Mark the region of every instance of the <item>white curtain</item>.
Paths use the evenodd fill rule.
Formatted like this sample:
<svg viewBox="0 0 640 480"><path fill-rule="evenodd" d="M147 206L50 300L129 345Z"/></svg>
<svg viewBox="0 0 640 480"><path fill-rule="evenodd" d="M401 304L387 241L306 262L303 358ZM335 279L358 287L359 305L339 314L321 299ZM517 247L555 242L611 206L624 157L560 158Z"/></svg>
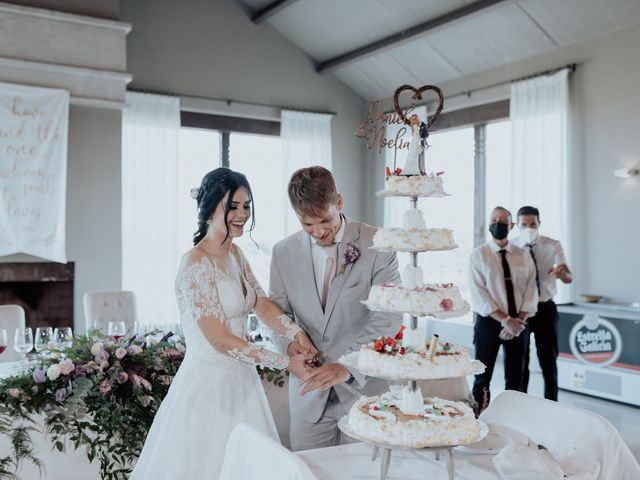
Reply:
<svg viewBox="0 0 640 480"><path fill-rule="evenodd" d="M177 311L174 289L174 282L178 261L178 233L177 223L178 215L178 155L180 120L179 98L129 92L126 96L126 108L123 113L122 152L122 257L123 289L135 291L137 299L139 323L160 325L177 322Z"/></svg>
<svg viewBox="0 0 640 480"><path fill-rule="evenodd" d="M569 201L568 120L568 70L565 69L553 75L543 76L511 84L510 117L512 128L512 160L510 172L511 205L515 209L525 205L535 206L540 210L541 234L560 240L571 263L571 248L570 227L572 218ZM570 301L572 291L559 282L557 302Z"/></svg>
<svg viewBox="0 0 640 480"><path fill-rule="evenodd" d="M330 170L332 169L331 114L321 114L305 112L283 110L281 114L281 136L283 147L283 175L287 184L292 173L301 168L312 166L322 166ZM300 224L288 201L288 195L285 199L284 211L287 212L285 224L285 234L288 235L300 229Z"/></svg>

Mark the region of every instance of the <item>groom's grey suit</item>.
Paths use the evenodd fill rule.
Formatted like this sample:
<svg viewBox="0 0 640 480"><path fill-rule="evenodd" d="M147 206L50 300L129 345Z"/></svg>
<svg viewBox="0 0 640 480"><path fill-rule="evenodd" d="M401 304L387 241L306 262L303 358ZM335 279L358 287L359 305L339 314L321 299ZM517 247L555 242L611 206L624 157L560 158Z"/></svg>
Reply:
<svg viewBox="0 0 640 480"><path fill-rule="evenodd" d="M270 297L305 330L315 345L324 355L323 363L335 363L340 356L381 335L393 335L401 324L401 316L370 311L360 302L367 299L371 286L379 283L399 281L398 267L395 254L370 249L376 228L344 218L346 222L343 239L338 247L338 272L330 287L325 310L322 308L315 279L310 236L302 230L286 238L274 246L272 255L270 281ZM289 383L289 396L291 416L291 443L294 450L322 447L332 445L337 437L337 419L348 410L357 398L352 389L364 395L378 394L388 388L388 383L382 380L366 377L356 370L349 369L353 378L348 382L350 386L338 385L328 391L322 392L315 390L302 397L298 380L292 377ZM344 256L345 247L350 244L356 245L362 255L355 263L346 265Z"/></svg>

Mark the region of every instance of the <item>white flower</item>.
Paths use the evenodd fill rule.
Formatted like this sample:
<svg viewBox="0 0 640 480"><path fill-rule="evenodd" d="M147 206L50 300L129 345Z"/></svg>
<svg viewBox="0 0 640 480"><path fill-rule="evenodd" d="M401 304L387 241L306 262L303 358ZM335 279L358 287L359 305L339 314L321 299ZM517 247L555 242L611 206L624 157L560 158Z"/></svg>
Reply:
<svg viewBox="0 0 640 480"><path fill-rule="evenodd" d="M184 345L180 343L177 343L175 347L177 351L179 351L181 353L185 353L186 351L186 349Z"/></svg>
<svg viewBox="0 0 640 480"><path fill-rule="evenodd" d="M59 364L55 364L50 366L47 370L47 374L48 378L52 381L56 380L60 375L61 372Z"/></svg>
<svg viewBox="0 0 640 480"><path fill-rule="evenodd" d="M58 365L60 373L64 375L68 375L73 371L75 370L75 365L72 360L66 359L59 363Z"/></svg>
<svg viewBox="0 0 640 480"><path fill-rule="evenodd" d="M98 342L98 343L93 344L91 348L91 354L95 356L96 355L102 351L103 351L104 347L102 343Z"/></svg>
<svg viewBox="0 0 640 480"><path fill-rule="evenodd" d="M115 352L115 354L116 358L120 359L124 358L127 354L127 350L125 348L119 347Z"/></svg>

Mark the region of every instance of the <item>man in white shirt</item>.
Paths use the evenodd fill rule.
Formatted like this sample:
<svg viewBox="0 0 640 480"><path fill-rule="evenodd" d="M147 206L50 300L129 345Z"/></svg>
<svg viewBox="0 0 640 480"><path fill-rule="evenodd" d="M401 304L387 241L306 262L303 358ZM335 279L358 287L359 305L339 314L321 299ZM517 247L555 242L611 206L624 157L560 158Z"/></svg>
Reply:
<svg viewBox="0 0 640 480"><path fill-rule="evenodd" d="M530 253L536 269L536 283L539 296L537 314L529 319L525 353L524 374L523 380L525 393L528 387L529 375L530 340L529 334L534 332L537 354L544 379L545 389L544 394L545 398L557 401L558 393L557 367L558 345L557 325L558 317L556 305L553 299L557 291L556 284L557 279L567 284L572 282L572 275L567 263L561 243L548 237L539 235L540 218L538 209L531 206L523 206L517 213L518 226L521 234L512 242Z"/></svg>
<svg viewBox="0 0 640 480"><path fill-rule="evenodd" d="M490 404L490 384L496 360L501 344L504 350L505 389L524 391L523 374L526 336L521 334L526 330L526 319L536 313L538 298L535 280L535 268L529 253L510 243L507 237L514 224L510 213L507 209L497 206L491 213L489 230L492 236L486 243L474 249L470 259L469 272L473 309L476 314L474 325L474 336L475 358L486 366L485 372L475 377L473 392L478 414Z"/></svg>

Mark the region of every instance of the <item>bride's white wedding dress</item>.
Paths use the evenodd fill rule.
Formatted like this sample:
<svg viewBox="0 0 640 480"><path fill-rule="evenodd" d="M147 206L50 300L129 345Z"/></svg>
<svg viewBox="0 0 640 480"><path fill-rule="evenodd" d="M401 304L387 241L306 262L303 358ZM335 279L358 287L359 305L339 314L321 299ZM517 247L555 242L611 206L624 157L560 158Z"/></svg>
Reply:
<svg viewBox="0 0 640 480"><path fill-rule="evenodd" d="M239 279L222 270L206 255L192 254L178 273L176 280L176 292L187 352L169 390L158 411L130 480L213 480L219 477L228 438L235 426L242 421L278 440L278 436L262 384L255 368L256 364L282 369L288 366L288 357L255 346L244 341L247 315L255 306L257 298L265 295L252 273L244 255L237 247L232 246L232 252L236 257L241 270ZM197 322L222 322L236 338L232 349L216 350L201 332ZM272 327L283 336L291 338L300 330L287 316L281 316ZM244 348L237 348L239 338Z"/></svg>

